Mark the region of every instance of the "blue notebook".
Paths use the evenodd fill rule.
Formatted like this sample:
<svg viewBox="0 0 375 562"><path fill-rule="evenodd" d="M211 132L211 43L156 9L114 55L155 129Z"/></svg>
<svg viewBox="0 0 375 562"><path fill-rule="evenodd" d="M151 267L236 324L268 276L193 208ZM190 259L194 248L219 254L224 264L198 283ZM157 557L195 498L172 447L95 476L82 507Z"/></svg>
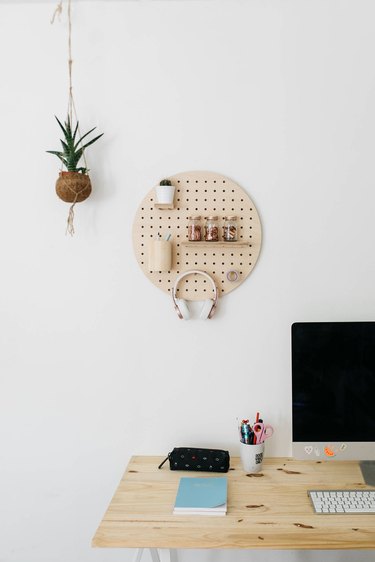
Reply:
<svg viewBox="0 0 375 562"><path fill-rule="evenodd" d="M227 477L208 477L204 478L198 477L182 477L180 480L173 513L175 514L200 515L225 515L227 510Z"/></svg>

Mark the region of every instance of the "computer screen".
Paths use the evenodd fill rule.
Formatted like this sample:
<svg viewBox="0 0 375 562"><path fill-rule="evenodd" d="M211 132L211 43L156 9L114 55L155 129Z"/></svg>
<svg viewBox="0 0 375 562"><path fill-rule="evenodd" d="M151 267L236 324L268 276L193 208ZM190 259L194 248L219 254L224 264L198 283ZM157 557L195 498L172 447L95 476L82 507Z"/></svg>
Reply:
<svg viewBox="0 0 375 562"><path fill-rule="evenodd" d="M297 322L292 325L291 343L292 347L292 402L293 454L296 458L353 460L375 459L375 322Z"/></svg>

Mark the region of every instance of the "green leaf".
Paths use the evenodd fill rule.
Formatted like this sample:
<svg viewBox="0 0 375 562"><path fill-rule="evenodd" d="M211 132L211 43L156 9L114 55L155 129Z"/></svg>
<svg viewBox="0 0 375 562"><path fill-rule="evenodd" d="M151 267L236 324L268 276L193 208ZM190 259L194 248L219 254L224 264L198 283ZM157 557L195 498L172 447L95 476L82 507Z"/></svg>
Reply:
<svg viewBox="0 0 375 562"><path fill-rule="evenodd" d="M60 121L57 117L56 115L55 117L64 134L65 139L67 137L67 133L66 130Z"/></svg>
<svg viewBox="0 0 375 562"><path fill-rule="evenodd" d="M67 117L67 121L65 122L66 132L66 136L67 140L70 139L72 139L72 134L70 120L69 114Z"/></svg>
<svg viewBox="0 0 375 562"><path fill-rule="evenodd" d="M82 140L96 129L96 127L93 128L83 135L77 142L75 146L76 149L81 142L82 144Z"/></svg>
<svg viewBox="0 0 375 562"><path fill-rule="evenodd" d="M82 150L86 149L87 147L91 145L95 142L102 136L103 136L104 133L103 133L99 135L90 141L82 147Z"/></svg>
<svg viewBox="0 0 375 562"><path fill-rule="evenodd" d="M61 139L60 140L60 141L62 145L64 150L64 154L67 155L70 153L70 150L68 145Z"/></svg>
<svg viewBox="0 0 375 562"><path fill-rule="evenodd" d="M76 134L78 130L79 122L77 121L74 133L72 139L74 144L75 140Z"/></svg>
<svg viewBox="0 0 375 562"><path fill-rule="evenodd" d="M82 156L84 150L80 149L76 151L75 152L73 158L75 165L77 165Z"/></svg>
<svg viewBox="0 0 375 562"><path fill-rule="evenodd" d="M66 167L68 167L68 163L66 159L62 153L55 151L45 151L47 152L56 155L63 163Z"/></svg>

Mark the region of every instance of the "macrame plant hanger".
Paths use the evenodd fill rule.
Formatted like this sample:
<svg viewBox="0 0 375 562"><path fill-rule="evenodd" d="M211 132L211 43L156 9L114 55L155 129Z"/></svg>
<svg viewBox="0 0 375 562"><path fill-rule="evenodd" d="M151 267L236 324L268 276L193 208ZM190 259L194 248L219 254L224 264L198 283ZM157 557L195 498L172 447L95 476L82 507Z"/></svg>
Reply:
<svg viewBox="0 0 375 562"><path fill-rule="evenodd" d="M73 124L73 115L77 124L79 123L73 94L72 67L73 65L72 50L72 27L71 4L71 0L68 0L68 76L69 80L68 103L67 114L70 120L71 127ZM69 209L67 221L66 234L74 235L74 208L81 194L86 191L90 183L89 175L87 177L87 182L76 191L72 189L71 185L65 182L66 188L74 194L74 199ZM57 15L60 18L62 11L62 0L61 0L57 6L50 23L53 24ZM86 170L88 169L85 153L83 149L82 156ZM81 139L81 133L78 124L78 134ZM61 164L60 172L63 172L63 164Z"/></svg>

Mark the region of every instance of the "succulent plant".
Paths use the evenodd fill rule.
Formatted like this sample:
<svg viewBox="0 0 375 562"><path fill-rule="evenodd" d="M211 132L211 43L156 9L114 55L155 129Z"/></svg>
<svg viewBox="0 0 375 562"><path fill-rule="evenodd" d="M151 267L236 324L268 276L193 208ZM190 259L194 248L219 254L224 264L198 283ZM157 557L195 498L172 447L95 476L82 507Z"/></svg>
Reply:
<svg viewBox="0 0 375 562"><path fill-rule="evenodd" d="M95 127L86 133L77 141L76 137L79 125L78 120L72 133L72 128L69 115L68 116L64 126L56 116L55 117L64 134L64 140L60 139L63 149L62 151L48 151L46 152L56 155L61 160L69 172L78 172L85 174L89 171L84 167L77 167L85 149L99 139L104 133L100 134L90 141L83 145L82 144L83 139L95 130Z"/></svg>
<svg viewBox="0 0 375 562"><path fill-rule="evenodd" d="M168 179L164 179L160 181L160 186L170 186L172 185L170 180Z"/></svg>

